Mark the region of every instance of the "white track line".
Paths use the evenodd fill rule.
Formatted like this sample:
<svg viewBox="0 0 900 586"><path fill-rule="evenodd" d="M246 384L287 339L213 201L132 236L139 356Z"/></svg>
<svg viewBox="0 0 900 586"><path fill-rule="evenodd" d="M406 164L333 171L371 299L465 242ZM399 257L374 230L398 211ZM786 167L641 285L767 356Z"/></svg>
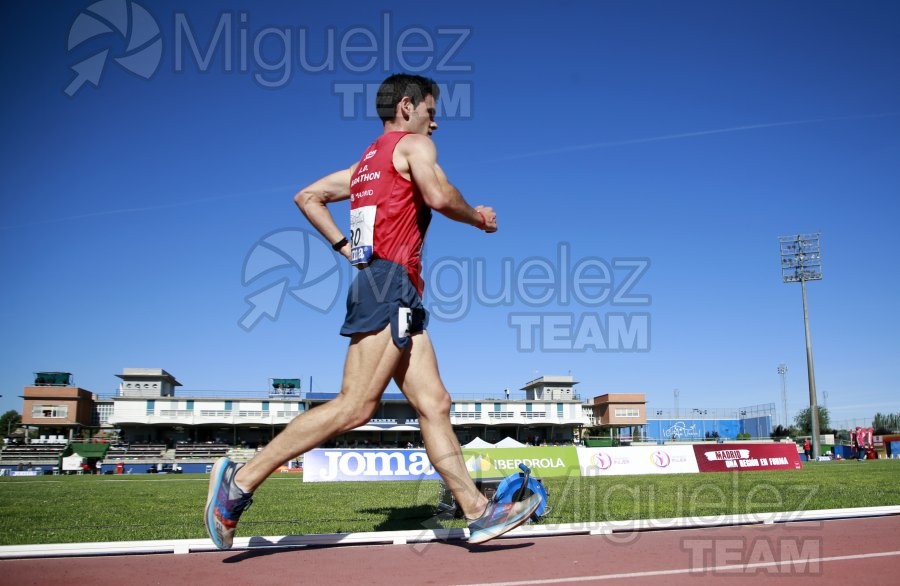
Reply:
<svg viewBox="0 0 900 586"><path fill-rule="evenodd" d="M900 505L856 508L764 513L624 521L560 524L526 524L508 533L500 538L530 538L567 535L603 535L651 530L669 530L814 521L900 515ZM339 546L383 544L403 545L416 544L420 547L429 542L467 539L469 530L458 528L447 529L328 534L294 535L270 537L236 537L232 550L251 550L300 547L315 545ZM218 551L209 538L172 540L101 542L0 546L0 558L59 557L148 553L174 553L178 554L209 551Z"/></svg>
<svg viewBox="0 0 900 586"><path fill-rule="evenodd" d="M885 552L816 558L810 558L772 562L765 562L692 568L612 574L553 579L469 584L459 586L532 586L554 584L573 583L605 580L691 574L705 574L711 572L731 572L751 570L788 565L803 565L839 561L847 561L885 557L900 556L900 551Z"/></svg>

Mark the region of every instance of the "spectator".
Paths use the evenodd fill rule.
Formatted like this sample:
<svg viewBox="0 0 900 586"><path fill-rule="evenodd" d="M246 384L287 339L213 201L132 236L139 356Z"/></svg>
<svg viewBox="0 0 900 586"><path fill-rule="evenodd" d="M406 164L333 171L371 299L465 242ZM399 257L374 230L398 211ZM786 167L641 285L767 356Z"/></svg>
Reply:
<svg viewBox="0 0 900 586"><path fill-rule="evenodd" d="M855 436L856 436L857 452L857 459L861 461L865 459L867 455L866 444L866 431L857 425Z"/></svg>

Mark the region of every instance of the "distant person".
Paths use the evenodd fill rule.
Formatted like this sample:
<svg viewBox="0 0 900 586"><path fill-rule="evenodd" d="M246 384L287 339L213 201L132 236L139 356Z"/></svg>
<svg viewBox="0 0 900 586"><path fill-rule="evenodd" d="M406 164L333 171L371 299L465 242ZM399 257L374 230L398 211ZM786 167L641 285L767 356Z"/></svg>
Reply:
<svg viewBox="0 0 900 586"><path fill-rule="evenodd" d="M865 460L867 455L866 444L866 433L864 429L859 426L856 427L855 435L857 447L857 457L858 461Z"/></svg>
<svg viewBox="0 0 900 586"><path fill-rule="evenodd" d="M811 444L809 439L808 438L804 440L803 447L804 452L807 459L808 461L811 457Z"/></svg>
<svg viewBox="0 0 900 586"><path fill-rule="evenodd" d="M294 199L303 214L332 246L359 270L348 292L346 318L340 333L350 338L341 390L335 399L299 415L245 466L222 457L212 469L205 515L206 529L218 549L231 547L236 527L254 492L280 465L370 420L387 385L393 378L417 413L427 455L465 514L470 530L469 543L481 543L498 536L526 521L542 503L538 494L513 504L487 500L471 480L449 418L451 399L439 375L436 355L426 328L428 316L421 299L424 287L421 265L421 247L434 209L451 219L492 233L497 230L496 214L491 207L471 207L448 180L437 161L437 151L430 135L438 128L434 119L439 91L435 81L419 76L399 74L388 77L377 92L376 108L383 123L383 133L365 149L359 162L322 178L299 192ZM350 198L350 240L340 231L327 206Z"/></svg>

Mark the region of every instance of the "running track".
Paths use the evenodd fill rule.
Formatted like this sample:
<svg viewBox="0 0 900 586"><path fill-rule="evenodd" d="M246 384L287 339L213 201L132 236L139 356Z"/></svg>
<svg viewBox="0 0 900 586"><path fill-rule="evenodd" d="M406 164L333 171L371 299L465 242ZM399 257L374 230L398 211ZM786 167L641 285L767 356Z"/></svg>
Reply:
<svg viewBox="0 0 900 586"><path fill-rule="evenodd" d="M336 585L361 584L374 586L403 584L465 585L596 584L618 583L664 585L728 583L753 584L758 581L798 584L862 584L866 586L897 584L900 571L900 515L878 517L661 531L605 535L580 535L500 539L482 546L470 546L461 541L407 545L335 546L171 554L15 559L0 560L0 584L30 585L75 584L138 586L149 584L263 584L267 586L304 583Z"/></svg>

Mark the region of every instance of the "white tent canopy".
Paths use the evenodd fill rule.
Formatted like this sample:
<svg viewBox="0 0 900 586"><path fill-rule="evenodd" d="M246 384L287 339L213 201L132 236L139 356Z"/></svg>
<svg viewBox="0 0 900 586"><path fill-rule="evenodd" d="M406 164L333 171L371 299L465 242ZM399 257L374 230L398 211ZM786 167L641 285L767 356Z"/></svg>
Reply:
<svg viewBox="0 0 900 586"><path fill-rule="evenodd" d="M475 449L482 448L489 448L494 447L494 445L478 437L474 439L461 447L466 448L471 448Z"/></svg>
<svg viewBox="0 0 900 586"><path fill-rule="evenodd" d="M506 437L495 444L494 443L495 447L510 448L524 447L526 445L510 437Z"/></svg>
<svg viewBox="0 0 900 586"><path fill-rule="evenodd" d="M488 442L478 437L461 447L466 448L491 448L495 447L502 448L511 448L526 447L526 445L512 438L507 437L494 444Z"/></svg>
<svg viewBox="0 0 900 586"><path fill-rule="evenodd" d="M82 465L84 458L78 454L76 452L70 456L66 457L62 459L62 467L63 471L77 471L82 469Z"/></svg>

